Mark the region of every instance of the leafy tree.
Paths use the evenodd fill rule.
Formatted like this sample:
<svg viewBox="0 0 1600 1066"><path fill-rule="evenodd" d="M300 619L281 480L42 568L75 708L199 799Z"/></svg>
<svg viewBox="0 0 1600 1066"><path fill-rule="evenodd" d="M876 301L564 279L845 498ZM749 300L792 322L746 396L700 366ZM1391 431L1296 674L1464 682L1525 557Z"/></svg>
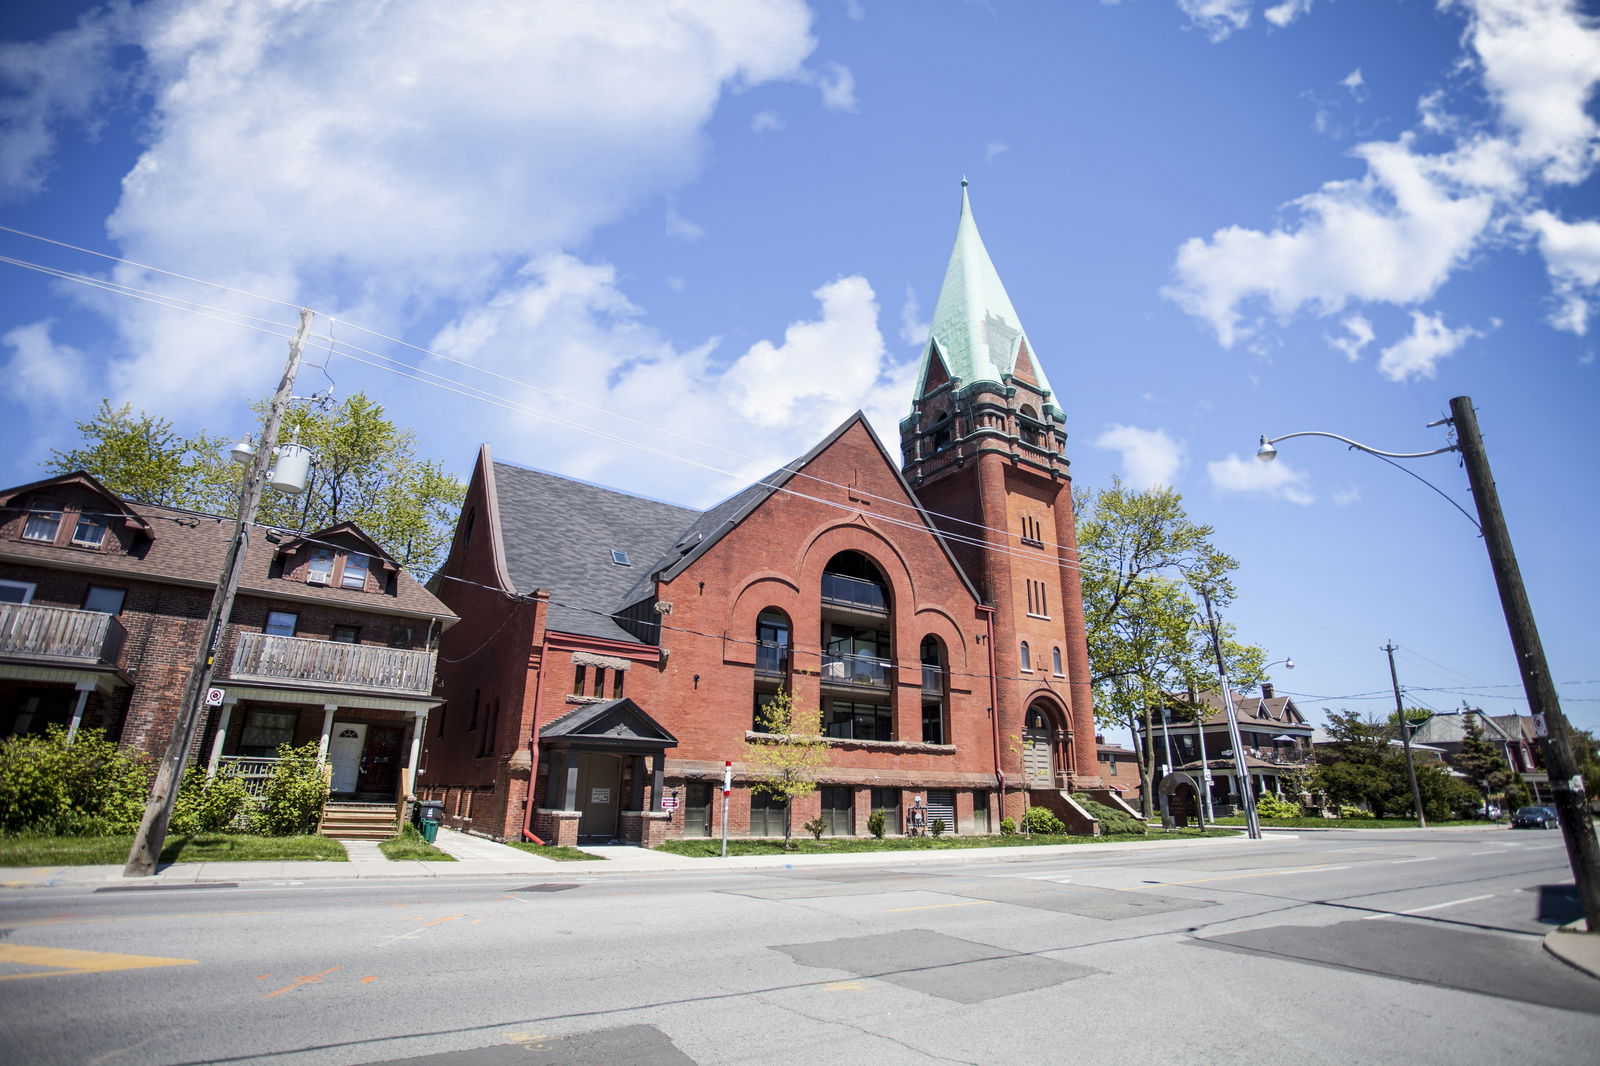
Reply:
<svg viewBox="0 0 1600 1066"><path fill-rule="evenodd" d="M1410 794L1403 753L1390 746L1391 731L1388 723L1364 719L1353 712L1328 712L1329 743L1315 752L1315 783L1335 805L1367 804L1380 817L1390 810L1410 810Z"/></svg>
<svg viewBox="0 0 1600 1066"><path fill-rule="evenodd" d="M784 850L791 848L793 800L812 794L817 787L817 775L829 758L828 745L820 730L820 714L816 710L796 707L789 693L781 689L763 705L757 717L758 737L745 744L745 762L758 776L751 783L751 790L771 797L784 805Z"/></svg>
<svg viewBox="0 0 1600 1066"><path fill-rule="evenodd" d="M1167 705L1171 694L1216 689L1215 663L1208 631L1197 621L1202 590L1215 606L1229 603L1234 595L1231 574L1239 564L1212 544L1213 527L1194 523L1183 510L1181 495L1168 487L1134 492L1114 478L1111 488L1076 498L1083 597L1097 719L1106 725L1128 726L1141 753L1138 759L1144 817L1152 816L1156 744L1140 742L1151 735L1152 712ZM1234 640L1233 629L1224 623L1219 627L1219 641L1231 681L1239 689L1249 689L1261 680L1262 649Z"/></svg>
<svg viewBox="0 0 1600 1066"><path fill-rule="evenodd" d="M136 417L128 403L114 409L108 399L102 399L94 417L76 424L85 444L65 451L54 450L45 468L51 473L62 474L85 470L119 495L158 505L188 506L184 496L193 471L195 453L192 443L177 433L170 421L141 411Z"/></svg>
<svg viewBox="0 0 1600 1066"><path fill-rule="evenodd" d="M403 566L431 570L443 559L466 486L436 461L417 459L415 432L395 426L379 403L358 392L329 412L307 406L291 406L284 419L279 443L295 440L312 449L314 460L307 490L300 495L265 492L257 514L259 522L310 532L348 520L361 526ZM168 420L103 401L95 417L77 425L85 443L81 448L54 452L48 468L57 474L84 468L116 492L138 500L227 516L235 514L242 470L229 456L233 440L203 432L189 439L177 434ZM255 407L264 420L270 404L264 400Z"/></svg>
<svg viewBox="0 0 1600 1066"><path fill-rule="evenodd" d="M1500 749L1485 738L1484 730L1475 716L1466 716L1464 723L1465 734L1460 751L1450 760L1455 769L1464 774L1468 782L1487 799L1489 795L1502 791L1512 779L1512 772Z"/></svg>

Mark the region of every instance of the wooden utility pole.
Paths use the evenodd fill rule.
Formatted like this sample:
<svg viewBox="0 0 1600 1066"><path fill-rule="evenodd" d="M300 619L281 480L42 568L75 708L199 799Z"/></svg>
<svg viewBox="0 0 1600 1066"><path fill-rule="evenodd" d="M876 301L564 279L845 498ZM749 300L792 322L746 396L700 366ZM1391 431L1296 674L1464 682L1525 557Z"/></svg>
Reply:
<svg viewBox="0 0 1600 1066"><path fill-rule="evenodd" d="M289 403L304 344L314 314L309 309L301 309L299 328L290 343L288 358L262 433L261 441L241 489L234 532L203 629L203 633L179 709L124 870L124 877L150 876L155 874L188 755L202 717L203 702L212 677L215 657L234 601L248 544L248 534L260 500L282 420Z"/></svg>
<svg viewBox="0 0 1600 1066"><path fill-rule="evenodd" d="M1426 828L1426 820L1414 765L1414 761L1410 743L1411 730L1406 715L1399 686L1394 657L1395 647L1391 641L1382 648L1387 653L1396 705L1396 714L1403 745L1409 781L1419 828Z"/></svg>
<svg viewBox="0 0 1600 1066"><path fill-rule="evenodd" d="M1543 720L1546 737L1543 751L1569 859L1590 933L1600 933L1600 849L1588 807L1587 795L1572 748L1570 728L1561 710L1508 533L1470 397L1462 396L1450 400L1452 420L1473 494L1529 707L1536 721Z"/></svg>

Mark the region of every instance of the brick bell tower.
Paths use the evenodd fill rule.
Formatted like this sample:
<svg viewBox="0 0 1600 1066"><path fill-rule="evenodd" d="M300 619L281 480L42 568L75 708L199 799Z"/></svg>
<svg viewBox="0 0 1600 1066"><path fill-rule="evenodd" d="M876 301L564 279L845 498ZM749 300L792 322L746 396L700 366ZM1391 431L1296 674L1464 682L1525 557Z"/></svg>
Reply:
<svg viewBox="0 0 1600 1066"><path fill-rule="evenodd" d="M1069 464L1065 454L1065 416L978 233L964 181L958 226L908 417L900 423L904 473L994 614L994 657L1003 765L1009 789L1026 783L1038 803L1049 790L1103 790L1098 768Z"/></svg>

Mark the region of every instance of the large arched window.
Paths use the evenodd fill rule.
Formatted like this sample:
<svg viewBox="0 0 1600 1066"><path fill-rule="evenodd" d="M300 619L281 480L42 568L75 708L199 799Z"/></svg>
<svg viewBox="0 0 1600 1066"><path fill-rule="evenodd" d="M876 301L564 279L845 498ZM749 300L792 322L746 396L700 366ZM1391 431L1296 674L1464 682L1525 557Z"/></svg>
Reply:
<svg viewBox="0 0 1600 1066"><path fill-rule="evenodd" d="M948 670L942 643L937 636L927 635L921 642L920 655L921 663L922 739L924 743L941 744L950 743L947 713L947 685Z"/></svg>
<svg viewBox="0 0 1600 1066"><path fill-rule="evenodd" d="M791 645L791 626L788 616L781 610L769 607L761 612L757 619L754 680L754 701L752 725L755 730L762 731L762 711L779 689L790 689Z"/></svg>
<svg viewBox="0 0 1600 1066"><path fill-rule="evenodd" d="M860 740L895 740L891 699L892 683L892 615L889 585L878 566L862 553L847 550L832 557L824 569L820 587L822 660L820 681L824 729L830 737Z"/></svg>

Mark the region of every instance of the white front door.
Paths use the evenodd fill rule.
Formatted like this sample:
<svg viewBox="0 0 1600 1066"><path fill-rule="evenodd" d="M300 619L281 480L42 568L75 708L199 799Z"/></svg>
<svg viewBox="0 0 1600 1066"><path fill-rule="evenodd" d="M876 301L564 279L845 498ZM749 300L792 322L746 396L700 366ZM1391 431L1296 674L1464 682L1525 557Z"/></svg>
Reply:
<svg viewBox="0 0 1600 1066"><path fill-rule="evenodd" d="M361 756L365 745L367 725L362 723L335 723L329 743L328 755L332 770L331 790L336 793L352 793L356 791L359 777Z"/></svg>

